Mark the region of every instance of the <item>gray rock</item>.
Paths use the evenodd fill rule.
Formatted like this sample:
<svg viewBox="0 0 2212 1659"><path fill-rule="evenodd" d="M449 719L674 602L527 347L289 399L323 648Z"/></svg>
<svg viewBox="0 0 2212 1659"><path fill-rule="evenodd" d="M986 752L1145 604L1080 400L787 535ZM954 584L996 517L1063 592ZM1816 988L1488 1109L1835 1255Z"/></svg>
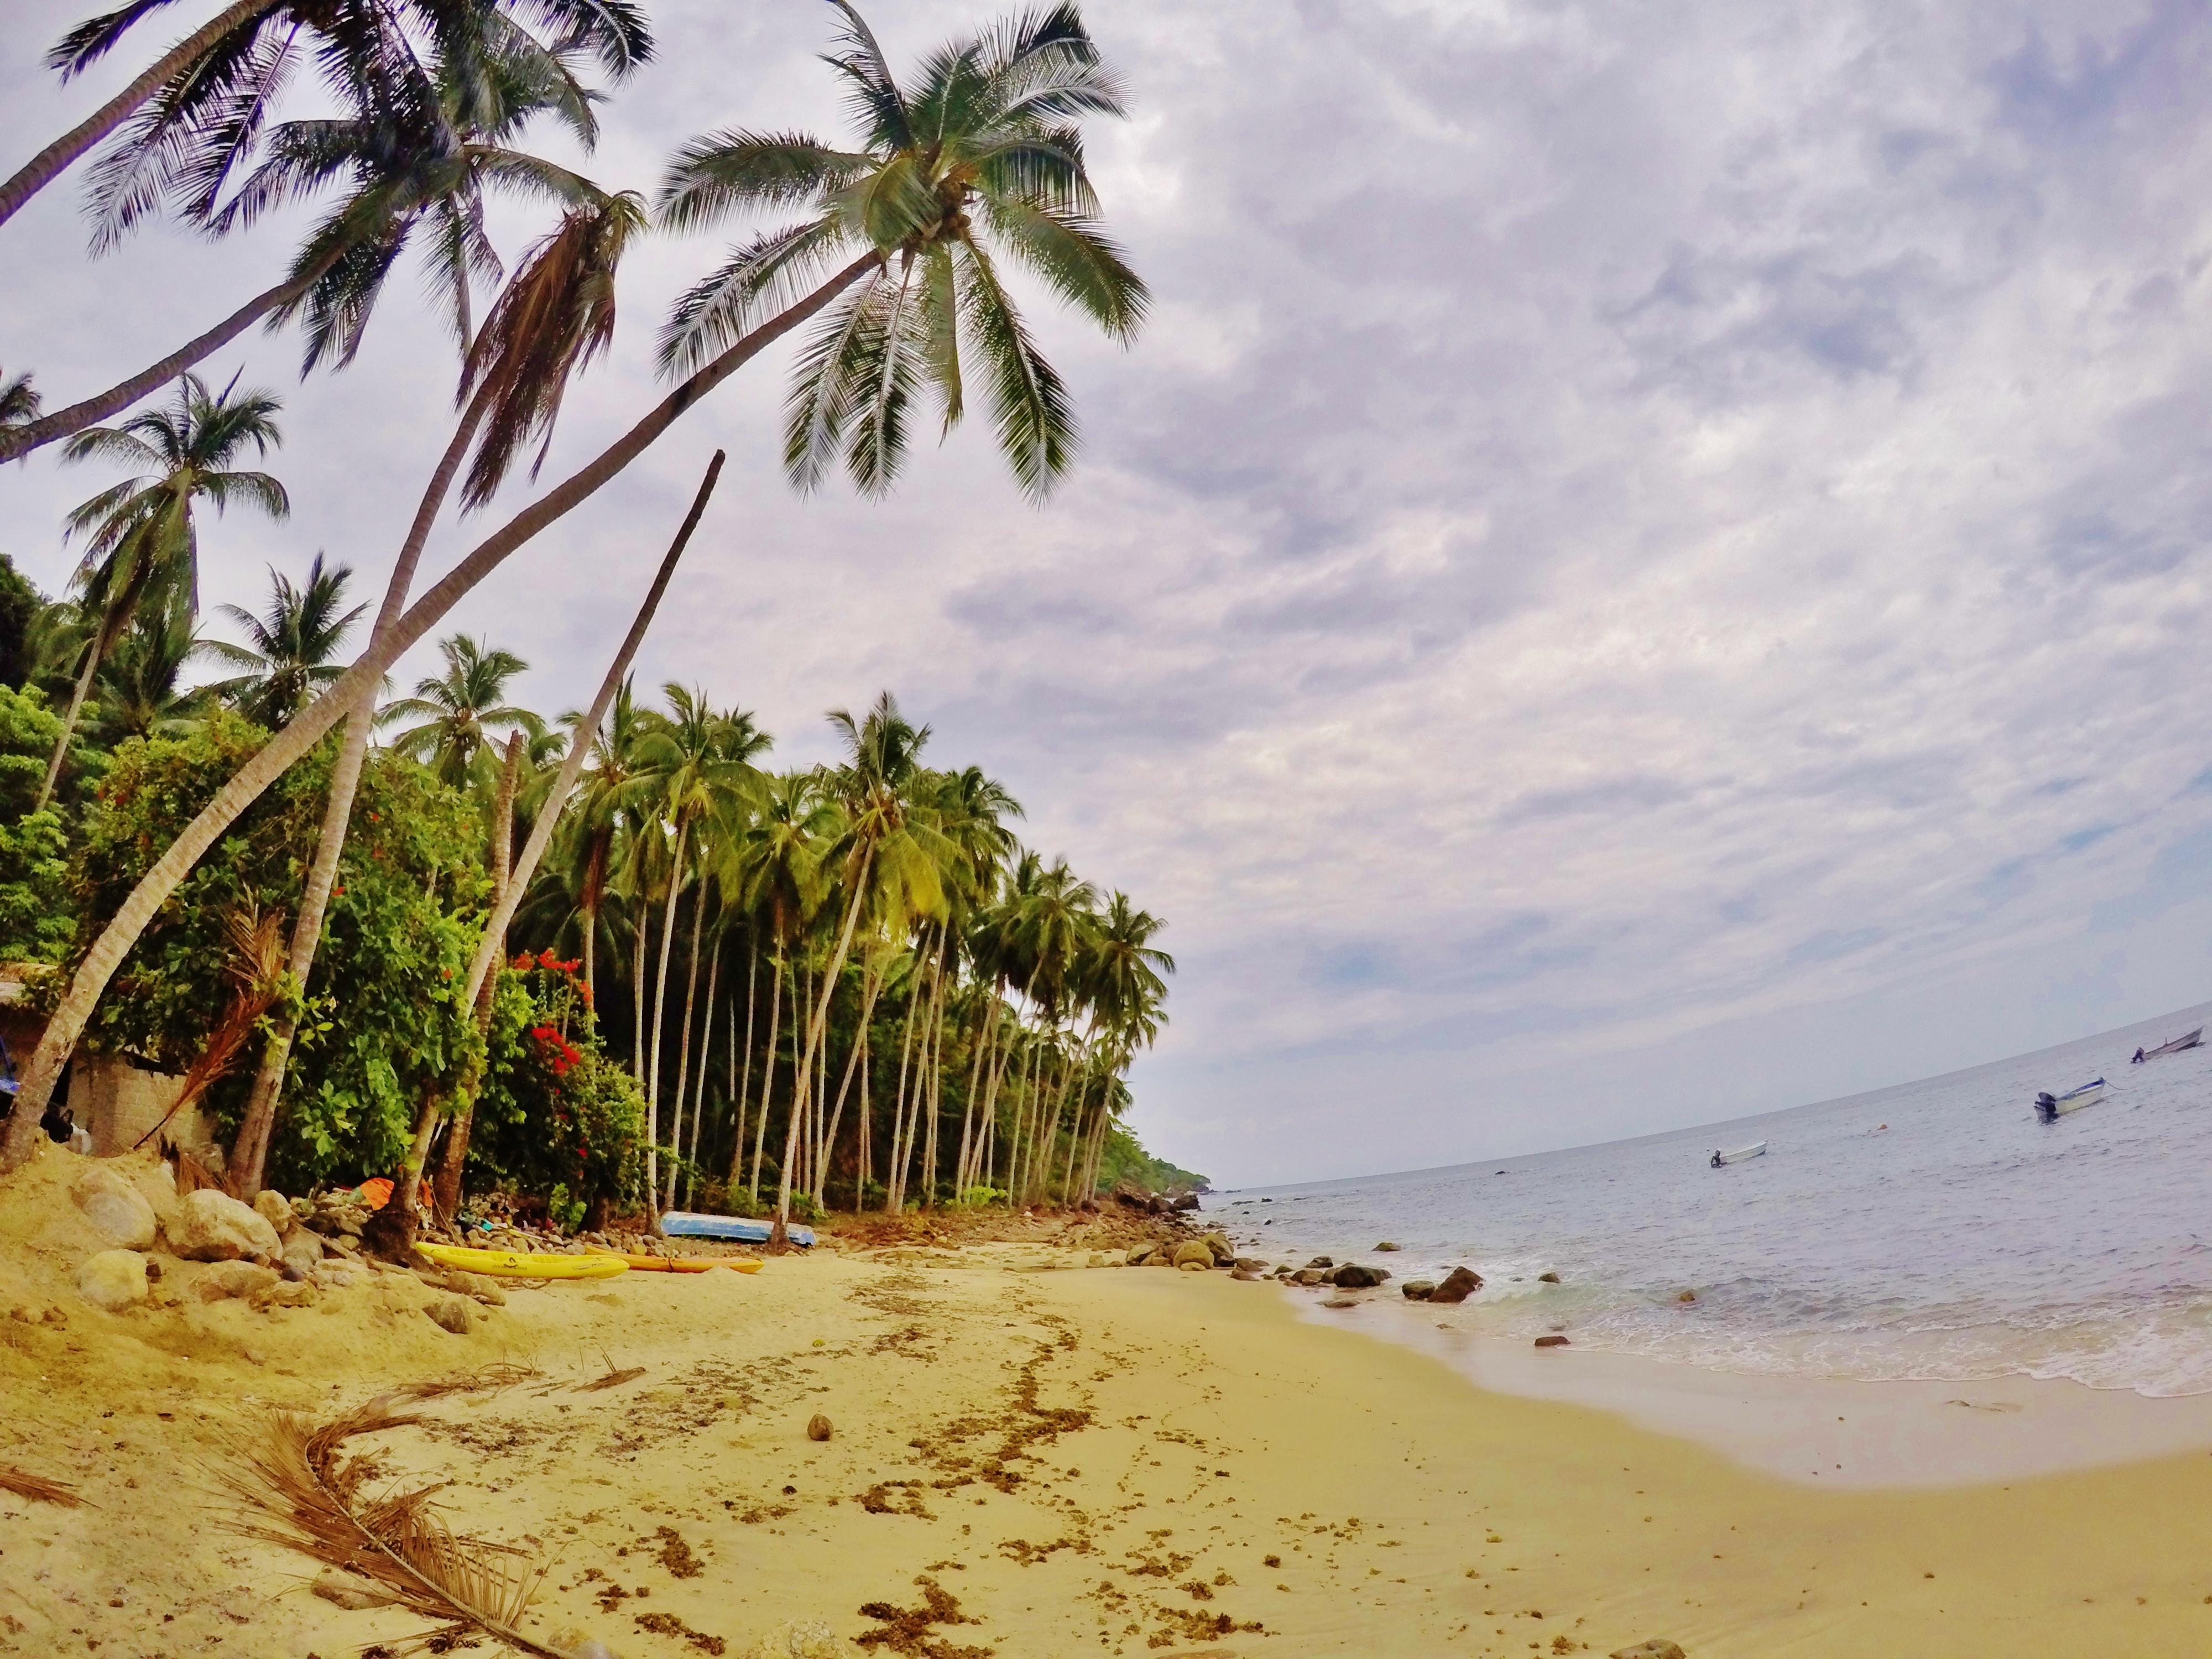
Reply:
<svg viewBox="0 0 2212 1659"><path fill-rule="evenodd" d="M1316 1255L1305 1265L1310 1268L1328 1269L1335 1265L1331 1257L1325 1255Z"/></svg>
<svg viewBox="0 0 2212 1659"><path fill-rule="evenodd" d="M1175 1200L1172 1206L1173 1209L1179 1212L1196 1212L1201 1207L1200 1201L1195 1194L1185 1194Z"/></svg>
<svg viewBox="0 0 2212 1659"><path fill-rule="evenodd" d="M1436 1287L1429 1299L1433 1303L1460 1304L1484 1284L1480 1276L1464 1266L1455 1267Z"/></svg>
<svg viewBox="0 0 2212 1659"><path fill-rule="evenodd" d="M246 1261L230 1261L215 1263L191 1280L191 1293L198 1301L212 1302L232 1298L248 1298L283 1281L277 1271Z"/></svg>
<svg viewBox="0 0 2212 1659"><path fill-rule="evenodd" d="M1399 1252L1402 1248L1398 1243L1385 1241L1377 1243L1374 1248L1377 1253Z"/></svg>
<svg viewBox="0 0 2212 1659"><path fill-rule="evenodd" d="M1435 1281L1425 1279L1416 1279L1405 1282L1401 1288L1404 1296L1407 1300L1425 1301L1430 1299L1437 1287Z"/></svg>
<svg viewBox="0 0 2212 1659"><path fill-rule="evenodd" d="M143 1302L149 1293L144 1256L132 1250L112 1249L98 1253L80 1264L75 1279L79 1294L95 1305L112 1312Z"/></svg>
<svg viewBox="0 0 2212 1659"><path fill-rule="evenodd" d="M184 1259L214 1261L280 1257L283 1248L274 1229L264 1217L246 1205L214 1189L201 1189L185 1196L166 1229L173 1252Z"/></svg>
<svg viewBox="0 0 2212 1659"><path fill-rule="evenodd" d="M1392 1277L1387 1270L1356 1263L1346 1263L1334 1269L1328 1276L1328 1281L1340 1288L1349 1289L1373 1288Z"/></svg>
<svg viewBox="0 0 2212 1659"><path fill-rule="evenodd" d="M271 1189L264 1188L255 1198L252 1206L270 1224L281 1238L290 1232L297 1224L291 1205L283 1195Z"/></svg>
<svg viewBox="0 0 2212 1659"><path fill-rule="evenodd" d="M1556 1285L1561 1282L1560 1276L1555 1271L1547 1271L1538 1275L1539 1282Z"/></svg>
<svg viewBox="0 0 2212 1659"><path fill-rule="evenodd" d="M94 1228L112 1243L127 1251L143 1251L155 1243L159 1225L152 1206L131 1182L112 1170L94 1162L82 1170L71 1186L71 1198Z"/></svg>
<svg viewBox="0 0 2212 1659"><path fill-rule="evenodd" d="M249 1298L250 1305L263 1310L276 1307L297 1308L312 1305L320 1299L321 1291L313 1280L283 1280L252 1294Z"/></svg>
<svg viewBox="0 0 2212 1659"><path fill-rule="evenodd" d="M1292 1282L1304 1286L1316 1286L1324 1282L1325 1275L1324 1270L1311 1267L1299 1270L1291 1276Z"/></svg>
<svg viewBox="0 0 2212 1659"><path fill-rule="evenodd" d="M324 1249L322 1242L315 1234L302 1227L296 1228L283 1240L282 1260L288 1277L303 1278L311 1277L323 1259Z"/></svg>
<svg viewBox="0 0 2212 1659"><path fill-rule="evenodd" d="M1233 1259L1231 1266L1237 1271L1255 1275L1264 1274L1267 1272L1270 1265L1267 1261L1261 1259L1240 1256Z"/></svg>
<svg viewBox="0 0 2212 1659"><path fill-rule="evenodd" d="M1263 1275L1241 1267L1232 1267L1230 1275L1232 1279L1242 1282L1261 1282Z"/></svg>
<svg viewBox="0 0 2212 1659"><path fill-rule="evenodd" d="M1684 1650L1677 1643L1662 1638L1654 1638L1613 1652L1608 1659L1687 1659Z"/></svg>
<svg viewBox="0 0 2212 1659"><path fill-rule="evenodd" d="M1561 1347L1570 1346L1569 1338L1564 1334L1550 1334L1535 1338L1534 1345L1538 1349Z"/></svg>
<svg viewBox="0 0 2212 1659"><path fill-rule="evenodd" d="M478 1316L472 1303L458 1297L446 1297L427 1304L422 1310L433 1322L453 1334L466 1335L473 1328Z"/></svg>
<svg viewBox="0 0 2212 1659"><path fill-rule="evenodd" d="M1176 1267L1194 1266L1202 1269L1213 1267L1217 1255L1209 1243L1200 1240L1186 1243L1177 1247L1173 1255L1173 1262Z"/></svg>

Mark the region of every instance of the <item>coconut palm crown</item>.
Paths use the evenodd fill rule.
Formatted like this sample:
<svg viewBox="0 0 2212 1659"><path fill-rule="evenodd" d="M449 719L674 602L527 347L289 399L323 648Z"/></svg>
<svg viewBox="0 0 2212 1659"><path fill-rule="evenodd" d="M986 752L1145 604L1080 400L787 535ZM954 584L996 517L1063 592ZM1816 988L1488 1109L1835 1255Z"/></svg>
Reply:
<svg viewBox="0 0 2212 1659"><path fill-rule="evenodd" d="M902 87L861 15L846 0L831 0L844 22L829 64L843 78L856 137L848 149L803 134L727 131L695 139L673 158L658 203L662 222L676 229L698 228L739 214L800 211L805 216L757 235L679 300L660 341L664 370L688 374L858 252L875 249L879 266L827 312L798 361L786 410L785 464L794 485L811 489L839 458L863 492L878 495L892 483L904 453L916 390L934 392L946 432L963 417L967 360L982 373L999 442L1024 491L1042 499L1068 465L1075 432L1071 402L1061 378L1037 349L1004 281L1008 263L1027 270L1119 342L1133 340L1146 312L1148 291L1102 228L1077 122L1085 116L1122 116L1123 95L1071 3L1024 14L930 54Z"/></svg>
<svg viewBox="0 0 2212 1659"><path fill-rule="evenodd" d="M218 640L204 642L204 652L242 672L209 688L257 722L273 730L282 726L344 671L338 653L346 635L367 606L341 610L352 569L347 566L326 567L323 554L316 554L303 584L270 569L270 600L260 617L233 604L219 606L219 613L245 632L250 643L245 647Z"/></svg>
<svg viewBox="0 0 2212 1659"><path fill-rule="evenodd" d="M459 787L466 784L488 751L493 728L518 729L534 736L543 723L532 711L505 702L510 681L527 670L527 664L515 654L461 634L440 641L447 672L418 681L415 696L395 702L377 711L377 725L387 725L411 720L420 722L392 738L393 750L430 766L441 781Z"/></svg>

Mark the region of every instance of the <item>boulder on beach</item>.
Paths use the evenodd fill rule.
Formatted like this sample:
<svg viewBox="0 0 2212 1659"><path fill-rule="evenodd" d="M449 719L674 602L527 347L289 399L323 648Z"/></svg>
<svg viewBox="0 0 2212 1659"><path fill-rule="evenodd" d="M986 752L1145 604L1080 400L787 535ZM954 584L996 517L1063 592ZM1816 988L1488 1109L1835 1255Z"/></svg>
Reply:
<svg viewBox="0 0 2212 1659"><path fill-rule="evenodd" d="M1291 1276L1292 1282L1304 1286L1316 1286L1323 1283L1326 1276L1324 1270L1310 1267L1299 1270Z"/></svg>
<svg viewBox="0 0 2212 1659"><path fill-rule="evenodd" d="M1662 1638L1655 1638L1613 1652L1608 1659L1687 1659L1684 1650L1677 1643Z"/></svg>
<svg viewBox="0 0 2212 1659"><path fill-rule="evenodd" d="M1384 1241L1376 1243L1373 1248L1377 1252L1397 1252L1402 1250L1402 1246L1395 1242Z"/></svg>
<svg viewBox="0 0 2212 1659"><path fill-rule="evenodd" d="M432 1322L453 1334L465 1335L473 1328L478 1316L474 1304L462 1297L448 1296L426 1304L422 1310Z"/></svg>
<svg viewBox="0 0 2212 1659"><path fill-rule="evenodd" d="M152 1205L131 1182L101 1164L89 1164L71 1184L71 1199L90 1224L106 1239L125 1251L143 1251L155 1243L159 1225Z"/></svg>
<svg viewBox="0 0 2212 1659"><path fill-rule="evenodd" d="M1560 1276L1556 1271L1547 1271L1538 1275L1538 1282L1556 1285L1561 1282Z"/></svg>
<svg viewBox="0 0 2212 1659"><path fill-rule="evenodd" d="M146 1258L136 1251L117 1249L97 1253L79 1265L76 1277L76 1289L85 1299L108 1311L117 1311L146 1300L149 1293Z"/></svg>
<svg viewBox="0 0 2212 1659"><path fill-rule="evenodd" d="M1235 1280L1241 1282L1261 1282L1263 1278L1261 1274L1240 1267L1232 1267L1230 1276Z"/></svg>
<svg viewBox="0 0 2212 1659"><path fill-rule="evenodd" d="M1217 1263L1226 1264L1235 1260L1235 1250L1225 1236L1217 1231L1201 1236L1200 1242L1206 1245L1212 1251Z"/></svg>
<svg viewBox="0 0 2212 1659"><path fill-rule="evenodd" d="M1423 1301L1431 1299L1437 1287L1436 1281L1425 1279L1417 1279L1405 1282L1401 1288L1406 1299Z"/></svg>
<svg viewBox="0 0 2212 1659"><path fill-rule="evenodd" d="M295 1228L283 1242L282 1256L283 1267L289 1277L302 1279L311 1276L322 1261L325 1247L319 1237L305 1228Z"/></svg>
<svg viewBox="0 0 2212 1659"><path fill-rule="evenodd" d="M270 1188L263 1188L254 1198L252 1207L267 1221L281 1239L299 1224L292 1206L280 1193Z"/></svg>
<svg viewBox="0 0 2212 1659"><path fill-rule="evenodd" d="M1210 1243L1200 1240L1187 1242L1176 1247L1173 1254L1173 1262L1176 1267L1194 1266L1202 1268L1210 1268L1215 1264L1215 1253Z"/></svg>
<svg viewBox="0 0 2212 1659"><path fill-rule="evenodd" d="M274 1269L246 1261L234 1260L216 1262L191 1282L191 1292L197 1300L212 1302L232 1298L248 1298L283 1281L280 1273Z"/></svg>
<svg viewBox="0 0 2212 1659"><path fill-rule="evenodd" d="M1195 1212L1200 1208L1200 1200L1195 1194L1187 1193L1176 1198L1173 1202L1172 1208L1179 1212Z"/></svg>
<svg viewBox="0 0 2212 1659"><path fill-rule="evenodd" d="M1328 1269L1335 1266L1331 1257L1325 1255L1316 1255L1305 1265L1310 1268Z"/></svg>
<svg viewBox="0 0 2212 1659"><path fill-rule="evenodd" d="M1481 1288L1484 1282L1480 1276L1464 1266L1455 1267L1436 1287L1429 1299L1434 1302L1453 1304L1462 1303L1474 1291Z"/></svg>
<svg viewBox="0 0 2212 1659"><path fill-rule="evenodd" d="M1534 1346L1540 1349L1563 1347L1570 1345L1569 1338L1565 1334L1550 1334L1535 1338Z"/></svg>
<svg viewBox="0 0 2212 1659"><path fill-rule="evenodd" d="M212 1188L202 1188L186 1195L165 1228L173 1253L184 1259L212 1261L278 1258L283 1251L276 1231L261 1213L238 1200Z"/></svg>
<svg viewBox="0 0 2212 1659"><path fill-rule="evenodd" d="M1347 1263L1335 1268L1327 1275L1328 1281L1340 1288L1349 1289L1363 1289L1378 1286L1392 1276L1387 1270L1356 1263Z"/></svg>

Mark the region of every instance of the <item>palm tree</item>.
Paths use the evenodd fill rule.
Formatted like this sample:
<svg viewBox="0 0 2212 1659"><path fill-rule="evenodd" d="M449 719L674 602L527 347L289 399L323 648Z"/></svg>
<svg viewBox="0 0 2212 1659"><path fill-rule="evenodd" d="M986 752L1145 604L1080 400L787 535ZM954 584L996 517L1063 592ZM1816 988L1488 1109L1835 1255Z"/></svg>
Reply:
<svg viewBox="0 0 2212 1659"><path fill-rule="evenodd" d="M161 136L137 137L100 167L95 193L103 238L112 238L168 198L186 222L218 236L248 226L270 210L340 185L342 198L312 229L283 280L158 362L93 397L20 428L0 430L0 460L54 441L134 402L154 386L201 361L264 318L277 325L305 314L307 367L351 360L392 265L424 230L434 276L464 348L471 339L471 281L500 276L500 263L483 230L483 198L488 185L572 204L591 195L592 186L569 171L514 149L526 125L542 112L553 114L587 150L598 137L591 96L568 69L573 46L550 50L501 19L426 67L415 62L397 34L391 63L340 57L331 71L349 117L282 123L260 141L262 107L247 104L229 132L203 131L194 118ZM222 190L258 140L268 152L226 202ZM404 68L395 94L392 63Z"/></svg>
<svg viewBox="0 0 2212 1659"><path fill-rule="evenodd" d="M847 0L831 0L846 21L830 64L842 77L856 118L855 147L842 149L806 135L730 131L696 138L674 158L659 204L665 223L691 229L740 212L806 209L807 216L758 236L680 299L661 341L665 369L691 370L857 247L881 256L869 277L831 310L802 355L787 408L785 463L795 484L811 489L839 456L862 491L879 495L896 477L917 386L936 392L947 432L964 412L963 353L981 365L999 443L1024 489L1041 498L1067 467L1074 433L1065 385L1036 346L1002 279L1004 261L1023 267L1119 342L1133 340L1149 304L1146 289L1101 228L1075 119L1124 113L1121 90L1068 0L940 49L925 61L910 89L902 89L866 23Z"/></svg>
<svg viewBox="0 0 2212 1659"><path fill-rule="evenodd" d="M198 577L195 502L204 497L220 512L235 499L281 520L289 514L289 498L278 481L263 472L233 470L231 465L249 444L261 455L283 441L275 417L281 402L263 391L235 394L235 380L220 393L210 393L197 376L186 374L172 404L140 414L118 428L93 428L72 441L64 454L73 462L98 457L151 470L111 486L77 507L67 520L71 535L89 535L89 545L74 579L83 606L98 617L38 799L39 807L50 797L82 707L98 669L143 605L177 609L188 623L197 615Z"/></svg>
<svg viewBox="0 0 2212 1659"><path fill-rule="evenodd" d="M394 565L372 633L371 652L389 638L404 609L429 532L481 427L486 434L467 487L477 501L489 496L518 447L535 433L549 438L569 379L606 347L614 327L613 269L641 217L635 197L606 195L587 186L582 201L569 210L558 228L532 251L496 301L464 362L460 392L465 407L421 499ZM335 763L315 856L304 886L289 946L289 969L303 986L313 968L365 757L374 700L382 677L362 685ZM234 1169L242 1172L240 1191L257 1184L296 1028L295 1017L287 1011L274 1019L234 1148Z"/></svg>
<svg viewBox="0 0 2212 1659"><path fill-rule="evenodd" d="M410 720L421 722L394 737L390 746L397 752L428 765L442 782L459 788L469 781L486 749L491 730L520 728L533 737L542 727L540 717L527 709L504 702L509 682L529 666L514 653L457 634L440 642L447 672L418 681L414 696L386 705L377 713L376 724L386 726Z"/></svg>
<svg viewBox="0 0 2212 1659"><path fill-rule="evenodd" d="M207 688L181 688L179 683L185 670L210 643L195 636L190 617L175 607L143 612L115 644L100 667L88 708L94 743L109 750L128 738L180 735L204 717L213 700Z"/></svg>
<svg viewBox="0 0 2212 1659"><path fill-rule="evenodd" d="M714 312L720 352L684 377L662 399L600 453L460 557L439 582L404 615L373 633L370 647L345 676L252 757L155 860L82 957L22 1076L18 1108L0 1151L0 1169L17 1166L35 1146L35 1122L105 988L145 927L202 856L270 785L353 709L403 652L429 632L466 595L522 547L586 501L654 444L682 416L762 351L823 313L852 284L882 268L898 246L880 247L872 240L864 252L806 291L775 286L779 270L799 270L788 258L770 267L757 260L753 282L727 271ZM1054 13L1059 40L1045 51L1029 25L1000 31L1001 40L1030 41L1038 83L1070 79L1054 64L1073 63L1076 79L1103 80L1103 72L1072 9ZM1062 117L1049 117L1053 97L1040 94L1033 112L1036 120L1057 119L1072 139L1074 118L1092 109L1107 113L1112 106L1075 98ZM764 202L770 193L762 178L739 193ZM0 459L9 453L0 434Z"/></svg>
<svg viewBox="0 0 2212 1659"><path fill-rule="evenodd" d="M366 608L363 605L340 612L352 568L344 565L326 568L323 553L315 554L303 586L270 568L271 594L267 610L259 617L234 604L219 606L219 613L245 631L251 644L245 647L217 640L204 642L206 654L245 672L208 688L258 724L273 730L281 726L343 672L335 660L344 637Z"/></svg>

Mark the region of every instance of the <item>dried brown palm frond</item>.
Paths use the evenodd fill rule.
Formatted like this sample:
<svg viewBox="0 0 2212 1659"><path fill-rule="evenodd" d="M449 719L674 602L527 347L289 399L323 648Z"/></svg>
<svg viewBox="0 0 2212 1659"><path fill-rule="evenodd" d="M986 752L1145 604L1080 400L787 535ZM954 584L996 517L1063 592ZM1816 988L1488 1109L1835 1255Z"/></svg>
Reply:
<svg viewBox="0 0 2212 1659"><path fill-rule="evenodd" d="M285 919L281 910L260 911L249 893L245 902L227 909L222 920L229 952L223 971L232 988L232 998L210 1032L202 1051L186 1068L181 1090L163 1116L135 1143L134 1150L161 1132L178 1114L191 1106L234 1066L261 1020L282 997L288 963Z"/></svg>
<svg viewBox="0 0 2212 1659"><path fill-rule="evenodd" d="M575 1391L585 1392L600 1391L617 1387L645 1374L645 1367L611 1369L595 1380L576 1385Z"/></svg>
<svg viewBox="0 0 2212 1659"><path fill-rule="evenodd" d="M425 1401L452 1395L495 1392L533 1380L542 1375L536 1368L516 1362L500 1361L443 1378L404 1385L384 1398Z"/></svg>
<svg viewBox="0 0 2212 1659"><path fill-rule="evenodd" d="M82 1506L83 1501L70 1484L31 1474L9 1465L0 1465L0 1490L14 1493L27 1499L72 1508Z"/></svg>
<svg viewBox="0 0 2212 1659"><path fill-rule="evenodd" d="M343 1449L349 1438L417 1424L419 1414L397 1408L397 1395L385 1395L319 1425L295 1413L276 1413L259 1434L235 1443L239 1463L222 1474L222 1484L244 1507L234 1523L242 1534L283 1546L367 1580L393 1595L399 1605L446 1629L465 1626L544 1659L574 1659L574 1656L525 1635L519 1627L546 1570L523 1565L514 1547L456 1534L432 1502L439 1486L370 1492L371 1460L348 1456Z"/></svg>

